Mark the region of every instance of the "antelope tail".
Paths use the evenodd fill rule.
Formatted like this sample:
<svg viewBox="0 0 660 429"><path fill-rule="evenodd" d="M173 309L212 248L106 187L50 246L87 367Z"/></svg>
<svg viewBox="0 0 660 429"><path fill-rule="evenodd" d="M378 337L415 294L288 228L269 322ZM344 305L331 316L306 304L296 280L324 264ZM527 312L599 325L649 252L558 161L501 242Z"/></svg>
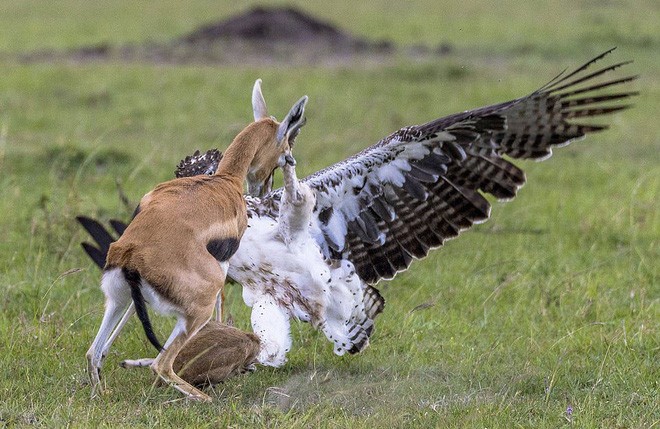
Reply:
<svg viewBox="0 0 660 429"><path fill-rule="evenodd" d="M147 312L146 304L140 288L141 279L140 274L136 271L124 268L122 271L125 278L131 289L131 294L135 307L136 313L144 329L145 334L147 338L151 343L159 352L159 353L163 351L163 347L160 343L155 334Z"/></svg>

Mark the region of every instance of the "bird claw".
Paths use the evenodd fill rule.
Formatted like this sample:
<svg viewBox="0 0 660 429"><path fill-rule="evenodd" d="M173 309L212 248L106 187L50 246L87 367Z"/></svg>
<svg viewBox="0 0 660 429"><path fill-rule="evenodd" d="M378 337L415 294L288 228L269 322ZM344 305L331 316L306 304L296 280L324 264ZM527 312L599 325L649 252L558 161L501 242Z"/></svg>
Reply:
<svg viewBox="0 0 660 429"><path fill-rule="evenodd" d="M285 154L285 160L288 165L293 167L294 166L296 165L296 161L294 157L290 154Z"/></svg>

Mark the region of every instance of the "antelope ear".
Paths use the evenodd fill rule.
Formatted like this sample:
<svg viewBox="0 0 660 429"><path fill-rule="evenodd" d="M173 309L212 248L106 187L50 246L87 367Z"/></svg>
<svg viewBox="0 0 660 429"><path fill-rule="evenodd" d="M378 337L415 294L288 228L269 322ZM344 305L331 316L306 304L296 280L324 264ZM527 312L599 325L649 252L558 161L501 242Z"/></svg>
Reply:
<svg viewBox="0 0 660 429"><path fill-rule="evenodd" d="M308 100L308 96L304 96L296 102L279 126L277 134L277 142L280 144L291 135L296 134L306 121L303 115L305 106Z"/></svg>
<svg viewBox="0 0 660 429"><path fill-rule="evenodd" d="M268 117L267 109L265 101L262 92L261 87L262 79L257 79L254 85L252 95L252 103L254 118L255 121Z"/></svg>

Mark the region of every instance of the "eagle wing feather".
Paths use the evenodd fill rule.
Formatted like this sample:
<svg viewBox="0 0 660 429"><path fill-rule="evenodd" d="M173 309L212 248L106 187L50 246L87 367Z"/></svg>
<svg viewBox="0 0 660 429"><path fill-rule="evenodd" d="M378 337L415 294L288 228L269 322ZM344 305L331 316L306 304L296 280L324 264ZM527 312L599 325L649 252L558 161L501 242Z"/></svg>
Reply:
<svg viewBox="0 0 660 429"><path fill-rule="evenodd" d="M619 63L588 72L594 64L612 50L602 54L570 73L563 73L543 87L525 97L444 117L421 125L405 127L349 158L302 179L315 192L317 201L313 220L318 231L317 240L326 257L334 259L348 259L354 264L360 277L368 284L374 284L383 279L391 279L399 272L408 268L413 260L425 257L431 249L439 247L448 239L458 236L460 232L488 219L491 207L483 194L489 194L501 200L511 200L526 181L524 171L507 158L543 160L551 156L553 148L563 146L588 134L606 129L606 125L582 124L572 120L607 115L630 106L611 104L632 96L635 92L617 92L603 95L599 91L633 81L637 76L601 81L595 80L628 63ZM265 199L279 200L279 192L275 191Z"/></svg>

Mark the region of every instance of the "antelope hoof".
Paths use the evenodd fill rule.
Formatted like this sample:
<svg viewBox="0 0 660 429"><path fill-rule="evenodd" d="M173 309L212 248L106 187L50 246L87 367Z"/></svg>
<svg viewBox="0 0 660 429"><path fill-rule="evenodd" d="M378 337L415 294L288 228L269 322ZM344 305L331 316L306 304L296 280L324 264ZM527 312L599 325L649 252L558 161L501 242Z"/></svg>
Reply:
<svg viewBox="0 0 660 429"><path fill-rule="evenodd" d="M159 373L159 378L164 382L177 390L185 395L187 399L203 402L212 402L212 398L198 389L187 383L181 379L177 375L175 379L169 378Z"/></svg>
<svg viewBox="0 0 660 429"><path fill-rule="evenodd" d="M100 390L101 388L101 377L100 368L92 365L88 365L88 374L90 381L90 385L92 386L93 390Z"/></svg>
<svg viewBox="0 0 660 429"><path fill-rule="evenodd" d="M205 402L209 403L212 402L212 398L210 396L195 388L190 389L189 386L174 385L175 388L184 394L185 394L187 399L201 402Z"/></svg>
<svg viewBox="0 0 660 429"><path fill-rule="evenodd" d="M91 392L91 398L95 398L95 397L103 395L105 392L103 385L100 380L100 369L95 369L94 371L90 371L89 376L90 376Z"/></svg>
<svg viewBox="0 0 660 429"><path fill-rule="evenodd" d="M200 395L194 396L190 396L189 399L201 402L211 403L212 402L212 398L209 396L203 393Z"/></svg>

